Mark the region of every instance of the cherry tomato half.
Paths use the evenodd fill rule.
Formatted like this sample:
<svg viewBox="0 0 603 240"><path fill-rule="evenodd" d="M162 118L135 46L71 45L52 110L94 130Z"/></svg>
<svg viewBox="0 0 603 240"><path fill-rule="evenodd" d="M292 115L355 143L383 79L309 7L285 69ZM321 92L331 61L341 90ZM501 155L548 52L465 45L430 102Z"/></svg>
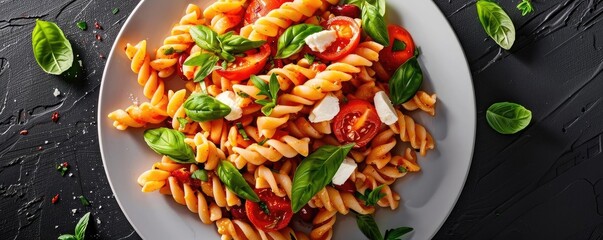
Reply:
<svg viewBox="0 0 603 240"><path fill-rule="evenodd" d="M393 72L401 65L413 56L415 52L415 45L413 40L409 32L404 28L400 26L391 24L388 26L388 30L390 42L389 46L384 48L380 53L380 61L383 65L386 70ZM394 41L397 40L403 42L406 47L402 50L394 51L393 49Z"/></svg>
<svg viewBox="0 0 603 240"><path fill-rule="evenodd" d="M337 33L337 38L323 53L314 52L315 55L322 59L330 61L336 60L341 58L347 55L351 52L356 49L360 41L360 28L354 19L344 16L338 16L328 20L326 28L328 30L335 30Z"/></svg>
<svg viewBox="0 0 603 240"><path fill-rule="evenodd" d="M254 23L258 19L268 14L272 10L280 7L283 3L287 2L291 2L293 0L253 0L249 5L246 11L245 20L246 24Z"/></svg>
<svg viewBox="0 0 603 240"><path fill-rule="evenodd" d="M355 148L365 147L371 139L375 137L381 125L381 122L373 105L367 101L355 99L350 101L345 105L341 109L334 119L332 125L335 135L339 142L343 144L352 143L356 143Z"/></svg>
<svg viewBox="0 0 603 240"><path fill-rule="evenodd" d="M267 61L270 54L270 47L268 44L264 44L257 50L251 50L246 52L244 57L236 57L235 62L229 63L226 70L220 68L215 71L220 75L232 81L241 81L247 79L252 75L256 74L262 70L266 64ZM221 66L221 63L218 64Z"/></svg>
<svg viewBox="0 0 603 240"><path fill-rule="evenodd" d="M290 200L286 197L278 197L269 189L256 189L254 190L258 195L261 201L257 203L250 201L246 201L245 206L247 217L254 226L264 231L276 231L285 228L289 223L293 215L291 208Z"/></svg>

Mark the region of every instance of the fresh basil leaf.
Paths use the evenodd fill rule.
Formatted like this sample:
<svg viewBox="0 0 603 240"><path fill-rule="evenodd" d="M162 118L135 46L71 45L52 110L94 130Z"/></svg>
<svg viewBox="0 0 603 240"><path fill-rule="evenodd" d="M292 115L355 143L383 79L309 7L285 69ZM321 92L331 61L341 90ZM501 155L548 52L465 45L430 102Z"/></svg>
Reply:
<svg viewBox="0 0 603 240"><path fill-rule="evenodd" d="M255 87L259 89L261 91L257 94L259 95L263 95L269 97L270 97L269 86L265 81L255 75L251 75L250 79Z"/></svg>
<svg viewBox="0 0 603 240"><path fill-rule="evenodd" d="M308 62L309 64L313 64L315 60L315 56L311 55L306 53L304 56L304 57Z"/></svg>
<svg viewBox="0 0 603 240"><path fill-rule="evenodd" d="M529 125L532 117L531 111L520 105L515 103L507 102L501 102L493 104L489 107L486 113L486 119L489 125L496 131L502 134L513 134L518 132L522 130Z"/></svg>
<svg viewBox="0 0 603 240"><path fill-rule="evenodd" d="M201 25L197 25L199 26L191 27L189 31L191 36L197 45L201 48L214 53L220 53L221 51L220 43L218 39L218 34L212 30L208 27Z"/></svg>
<svg viewBox="0 0 603 240"><path fill-rule="evenodd" d="M384 238L386 240L399 240L399 238L410 232L414 230L413 228L409 227L400 227L398 228L386 230Z"/></svg>
<svg viewBox="0 0 603 240"><path fill-rule="evenodd" d="M272 112L272 111L276 105L272 102L269 102L261 108L261 112L266 116L270 116Z"/></svg>
<svg viewBox="0 0 603 240"><path fill-rule="evenodd" d="M64 234L60 236L59 235L58 240L79 240L76 237L76 236L69 234Z"/></svg>
<svg viewBox="0 0 603 240"><path fill-rule="evenodd" d="M346 145L340 146L325 145L320 147L301 162L295 172L292 187L291 205L294 213L299 211L308 201L328 184L332 181L331 180L344 160L346 156L355 144L351 143Z"/></svg>
<svg viewBox="0 0 603 240"><path fill-rule="evenodd" d="M194 153L192 149L189 145L184 142L185 137L183 133L172 129L164 128L157 128L155 129L149 129L144 132L144 139L151 149L157 153L163 155L167 156L171 159L177 162L182 163L195 163L195 157Z"/></svg>
<svg viewBox="0 0 603 240"><path fill-rule="evenodd" d="M397 39L396 38L393 42L392 51L396 52L397 51L401 51L405 50L407 46L405 42Z"/></svg>
<svg viewBox="0 0 603 240"><path fill-rule="evenodd" d="M278 92L280 89L280 85L278 81L277 77L275 73L272 73L270 77L269 84L270 96L273 101L277 100Z"/></svg>
<svg viewBox="0 0 603 240"><path fill-rule="evenodd" d="M402 166L398 166L398 168L397 168L400 173L407 173L408 171L408 169L406 167Z"/></svg>
<svg viewBox="0 0 603 240"><path fill-rule="evenodd" d="M512 21L505 11L496 3L489 0L478 0L476 3L478 16L481 23L485 31L498 45L504 49L509 50L513 46L515 39L515 29L514 25Z"/></svg>
<svg viewBox="0 0 603 240"><path fill-rule="evenodd" d="M423 80L423 74L416 57L413 57L399 67L393 75L389 81L390 91L391 100L394 105L398 105L406 102L412 98L416 93L421 85Z"/></svg>
<svg viewBox="0 0 603 240"><path fill-rule="evenodd" d="M192 94L183 105L186 113L189 118L193 120L199 122L203 122L223 118L231 112L231 108L227 105L206 94Z"/></svg>
<svg viewBox="0 0 603 240"><path fill-rule="evenodd" d="M220 161L218 166L217 171L218 176L228 189L240 197L253 202L259 202L260 200L258 196L249 185L245 180L242 175L235 166L231 163L227 161Z"/></svg>
<svg viewBox="0 0 603 240"><path fill-rule="evenodd" d="M343 4L351 4L356 6L361 9L365 1L366 2L374 6L378 9L380 15L383 16L385 15L386 11L386 1L384 0L347 0L343 1Z"/></svg>
<svg viewBox="0 0 603 240"><path fill-rule="evenodd" d="M198 169L191 174L191 178L206 182L207 180L208 182L208 176L206 170L202 169Z"/></svg>
<svg viewBox="0 0 603 240"><path fill-rule="evenodd" d="M183 130L185 127L189 122L186 118L178 117L176 118L180 125L180 129L178 130Z"/></svg>
<svg viewBox="0 0 603 240"><path fill-rule="evenodd" d="M376 42L384 46L385 47L389 46L389 37L386 23L384 17L380 15L377 8L369 3L365 2L362 8L362 22L361 20L362 28L369 37L370 37Z"/></svg>
<svg viewBox="0 0 603 240"><path fill-rule="evenodd" d="M306 24L299 24L287 28L285 32L279 37L278 42L277 52L274 58L278 59L282 59L287 58L301 51L305 43L305 39L312 34L322 31L322 27L316 25Z"/></svg>
<svg viewBox="0 0 603 240"><path fill-rule="evenodd" d="M258 48L267 42L262 40L258 41L252 41L239 35L235 35L231 32L218 37L221 43L222 50L232 54L239 54L249 50Z"/></svg>
<svg viewBox="0 0 603 240"><path fill-rule="evenodd" d="M197 71L194 78L194 82L200 82L204 80L213 70L219 60L218 56L208 53L201 53L200 55L192 57L184 62L184 65L191 66L197 66L201 67Z"/></svg>
<svg viewBox="0 0 603 240"><path fill-rule="evenodd" d="M368 215L356 214L356 221L358 226L361 231L368 239L373 240L382 240L383 238L382 234L380 232L379 228L372 215Z"/></svg>
<svg viewBox="0 0 603 240"><path fill-rule="evenodd" d="M75 235L76 239L80 240L84 240L85 236L85 232L89 221L90 216L90 212L88 212L80 219L76 225L75 230Z"/></svg>
<svg viewBox="0 0 603 240"><path fill-rule="evenodd" d="M364 194L361 194L357 192L357 196L359 199L364 201L366 206L375 206L379 200L385 196L385 194L380 192L382 191L381 190L384 186L385 185L381 185L372 190L368 189L366 189Z"/></svg>
<svg viewBox="0 0 603 240"><path fill-rule="evenodd" d="M219 57L222 59L227 61L228 62L232 62L237 58L231 54L225 51L221 51L219 54Z"/></svg>
<svg viewBox="0 0 603 240"><path fill-rule="evenodd" d="M524 16L528 14L533 12L534 10L531 0L523 0L517 5L517 9L521 11L522 16Z"/></svg>
<svg viewBox="0 0 603 240"><path fill-rule="evenodd" d="M55 75L59 75L68 70L72 65L74 59L72 47L69 41L65 36L62 30L54 23L37 19L36 24L32 32L32 45L34 56L39 66L47 73Z"/></svg>

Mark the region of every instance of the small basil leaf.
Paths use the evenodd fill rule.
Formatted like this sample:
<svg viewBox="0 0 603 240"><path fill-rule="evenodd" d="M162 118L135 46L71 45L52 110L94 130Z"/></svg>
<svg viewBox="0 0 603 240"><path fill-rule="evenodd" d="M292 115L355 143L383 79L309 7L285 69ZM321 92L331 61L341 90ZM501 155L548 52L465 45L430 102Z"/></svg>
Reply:
<svg viewBox="0 0 603 240"><path fill-rule="evenodd" d="M416 57L413 57L406 62L398 68L389 81L390 91L391 100L394 105L398 105L404 103L409 100L415 95L422 83L423 79L423 74Z"/></svg>
<svg viewBox="0 0 603 240"><path fill-rule="evenodd" d="M39 66L47 73L55 75L59 75L68 70L73 65L73 52L72 47L69 41L65 36L62 30L54 23L37 19L36 24L32 32L32 45L34 56Z"/></svg>
<svg viewBox="0 0 603 240"><path fill-rule="evenodd" d="M255 87L259 89L261 91L257 94L259 95L263 95L269 97L270 97L269 86L265 81L258 77L254 75L253 74L250 78L250 79Z"/></svg>
<svg viewBox="0 0 603 240"><path fill-rule="evenodd" d="M323 145L303 160L295 171L292 187L291 207L294 213L299 211L308 201L328 184L332 181L331 180L344 160L346 156L355 144L351 143L346 145L341 146Z"/></svg>
<svg viewBox="0 0 603 240"><path fill-rule="evenodd" d="M414 230L413 228L409 227L400 227L398 228L386 230L384 238L386 240L397 240L401 237L410 232Z"/></svg>
<svg viewBox="0 0 603 240"><path fill-rule="evenodd" d="M259 202L260 200L258 196L249 185L245 180L242 175L235 166L231 163L227 161L220 161L218 166L217 171L218 176L228 189L234 193L238 196L247 200L255 202Z"/></svg>
<svg viewBox="0 0 603 240"><path fill-rule="evenodd" d="M512 21L505 11L496 3L489 0L478 0L476 3L478 16L481 23L485 31L498 45L504 49L509 50L513 46L515 39L515 29L514 25Z"/></svg>
<svg viewBox="0 0 603 240"><path fill-rule="evenodd" d="M80 219L76 225L75 230L75 235L76 239L81 240L83 240L85 237L85 233L89 220L90 216L90 212L88 212Z"/></svg>
<svg viewBox="0 0 603 240"><path fill-rule="evenodd" d="M382 191L381 190L384 186L385 185L381 185L372 190L369 189L365 190L365 191L364 195L361 195L360 199L364 201L366 206L375 206L379 200L385 196L385 194L380 192Z"/></svg>
<svg viewBox="0 0 603 240"><path fill-rule="evenodd" d="M273 102L269 102L261 108L261 112L266 116L270 116L272 112L273 108L274 110L275 104Z"/></svg>
<svg viewBox="0 0 603 240"><path fill-rule="evenodd" d="M515 103L507 102L501 102L493 104L489 107L486 113L486 119L489 125L496 131L502 134L513 134L518 132L522 130L529 125L532 117L531 111L520 105Z"/></svg>
<svg viewBox="0 0 603 240"><path fill-rule="evenodd" d="M201 48L211 52L217 53L221 52L220 44L218 38L218 34L209 28L203 25L199 25L194 27L191 27L189 31L191 36L197 45Z"/></svg>
<svg viewBox="0 0 603 240"><path fill-rule="evenodd" d="M368 239L373 240L382 240L383 238L377 225L372 215L368 215L356 214L356 221L358 226L361 231Z"/></svg>
<svg viewBox="0 0 603 240"><path fill-rule="evenodd" d="M407 46L405 42L397 39L396 38L393 42L392 51L396 52L397 51L401 51L405 50Z"/></svg>
<svg viewBox="0 0 603 240"><path fill-rule="evenodd" d="M280 91L280 85L278 81L277 77L275 73L272 73L270 77L269 84L270 96L274 103L277 98L278 94L279 89Z"/></svg>
<svg viewBox="0 0 603 240"><path fill-rule="evenodd" d="M194 163L196 158L192 149L189 145L184 142L185 135L178 131L172 129L164 128L157 128L155 129L149 129L144 132L144 140L152 150L159 154L167 156L171 159L177 162L182 163Z"/></svg>
<svg viewBox="0 0 603 240"><path fill-rule="evenodd" d="M227 105L206 94L192 94L183 105L186 113L189 118L195 121L199 122L203 122L222 118L229 114L232 109Z"/></svg>
<svg viewBox="0 0 603 240"><path fill-rule="evenodd" d="M313 64L315 60L315 56L311 55L306 53L304 56L304 57L308 62L309 64Z"/></svg>
<svg viewBox="0 0 603 240"><path fill-rule="evenodd" d="M207 180L208 182L208 176L206 170L202 169L198 169L191 174L191 178L206 182Z"/></svg>
<svg viewBox="0 0 603 240"><path fill-rule="evenodd" d="M385 20L383 16L379 14L378 9L374 6L366 2L362 6L362 27L366 34L372 38L376 42L386 47L389 46L389 37L387 27Z"/></svg>
<svg viewBox="0 0 603 240"><path fill-rule="evenodd" d="M263 45L266 41L260 40L262 41L252 41L248 39L238 35L234 35L230 32L219 37L223 51L225 51L231 54L237 54L242 53L249 50L258 48Z"/></svg>
<svg viewBox="0 0 603 240"><path fill-rule="evenodd" d="M532 6L531 0L523 0L517 5L517 9L521 11L522 15L523 16L524 16L534 11L533 4Z"/></svg>
<svg viewBox="0 0 603 240"><path fill-rule="evenodd" d="M76 236L69 234L64 234L60 236L59 235L58 240L79 240L76 237Z"/></svg>
<svg viewBox="0 0 603 240"><path fill-rule="evenodd" d="M220 58L226 60L228 62L233 62L235 60L235 56L234 56L231 54L225 51L221 51L219 54Z"/></svg>
<svg viewBox="0 0 603 240"><path fill-rule="evenodd" d="M219 60L218 56L208 53L201 53L200 55L192 57L184 62L184 65L191 66L197 66L201 67L197 71L194 78L194 82L200 82L204 80L213 70Z"/></svg>
<svg viewBox="0 0 603 240"><path fill-rule="evenodd" d="M305 44L305 39L310 35L322 31L322 27L316 25L306 24L298 24L290 27L279 37L278 42L277 52L274 58L279 59L287 58L297 53L302 49Z"/></svg>

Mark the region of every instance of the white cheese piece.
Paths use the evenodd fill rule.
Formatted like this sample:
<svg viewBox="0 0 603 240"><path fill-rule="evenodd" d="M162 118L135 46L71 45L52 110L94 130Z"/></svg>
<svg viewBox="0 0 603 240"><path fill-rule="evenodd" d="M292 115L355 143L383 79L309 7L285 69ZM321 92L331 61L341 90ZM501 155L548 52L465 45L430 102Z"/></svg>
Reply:
<svg viewBox="0 0 603 240"><path fill-rule="evenodd" d="M332 120L340 111L339 104L339 100L336 96L331 93L329 93L317 104L311 112L308 118L309 118L310 122L314 123Z"/></svg>
<svg viewBox="0 0 603 240"><path fill-rule="evenodd" d="M305 41L308 46L314 51L321 52L321 53L325 51L332 43L336 41L337 37L337 32L334 30L323 30L323 31L312 34L305 38Z"/></svg>
<svg viewBox="0 0 603 240"><path fill-rule="evenodd" d="M398 119L398 117L390 99L384 91L380 91L375 94L374 99L374 103L379 117L382 122L388 125L394 124Z"/></svg>
<svg viewBox="0 0 603 240"><path fill-rule="evenodd" d="M231 112L226 116L225 115L225 119L229 121L233 121L238 119L242 117L242 110L238 105L236 102L236 96L234 92L230 91L226 91L221 93L216 96L216 100L217 100L223 103L231 108Z"/></svg>
<svg viewBox="0 0 603 240"><path fill-rule="evenodd" d="M342 164L339 167L336 173L332 179L332 183L336 185L341 185L345 183L345 182L351 175L357 167L356 163L352 158L346 157Z"/></svg>

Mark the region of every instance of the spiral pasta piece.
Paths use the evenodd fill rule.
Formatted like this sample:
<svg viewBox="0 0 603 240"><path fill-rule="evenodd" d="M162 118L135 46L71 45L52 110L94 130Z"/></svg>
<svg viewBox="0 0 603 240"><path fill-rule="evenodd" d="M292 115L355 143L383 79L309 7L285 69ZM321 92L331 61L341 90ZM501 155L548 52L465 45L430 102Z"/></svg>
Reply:
<svg viewBox="0 0 603 240"><path fill-rule="evenodd" d="M308 204L312 207L324 208L329 211L336 211L344 215L348 214L350 209L351 209L360 214L369 214L373 213L375 209L372 207L363 206L354 196L352 193L340 191L330 186L326 186L312 198Z"/></svg>
<svg viewBox="0 0 603 240"><path fill-rule="evenodd" d="M237 206L241 205L241 201L237 195L232 192L223 185L220 180L213 172L208 172L208 182L201 182L201 189L203 193L207 196L212 198L219 207L226 207Z"/></svg>
<svg viewBox="0 0 603 240"><path fill-rule="evenodd" d="M336 217L337 211L331 211L324 209L320 209L318 213L315 217L312 222L313 226L310 234L310 238L314 240L327 240L332 238L333 234L333 227L336 221Z"/></svg>
<svg viewBox="0 0 603 240"><path fill-rule="evenodd" d="M302 137L307 136L313 139L322 139L324 136L332 133L331 125L326 121L315 123L311 123L305 118L298 118L288 122L287 129L292 136L298 137Z"/></svg>
<svg viewBox="0 0 603 240"><path fill-rule="evenodd" d="M157 71L159 71L158 76L162 78L166 78L172 75L175 71L175 66L179 55L178 53L187 51L194 43L194 41L189 32L190 27L191 27L205 23L202 17L200 7L194 4L189 4L186 9L186 14L180 19L179 23L174 26L171 31L170 36L164 39L163 45L156 50L156 55L154 60L150 62L151 67Z"/></svg>
<svg viewBox="0 0 603 240"><path fill-rule="evenodd" d="M278 139L268 139L263 145L253 144L246 148L236 147L232 150L247 162L257 166L261 165L267 161L275 162L284 157L291 158L298 155L307 156L309 153L309 138L303 138L299 139L289 135L286 135L277 140Z"/></svg>
<svg viewBox="0 0 603 240"><path fill-rule="evenodd" d="M222 34L226 32L239 24L242 20L244 15L243 10L243 5L247 1L229 0L218 0L206 8L203 13L203 17L210 23L210 27L219 34Z"/></svg>
<svg viewBox="0 0 603 240"><path fill-rule="evenodd" d="M217 166L221 160L226 158L226 154L220 149L212 142L208 140L206 134L201 133L197 133L193 138L186 138L184 143L191 145L196 152L195 157L196 162L204 164L204 170L214 170Z"/></svg>
<svg viewBox="0 0 603 240"><path fill-rule="evenodd" d="M216 203L207 200L203 193L195 190L187 183L181 183L174 177L169 177L168 180L170 195L173 197L174 201L182 205L185 205L192 213L197 213L202 222L206 224L210 224L213 222L222 218L222 211L219 206L216 205Z"/></svg>
<svg viewBox="0 0 603 240"><path fill-rule="evenodd" d="M280 197L286 196L291 200L291 195L292 179L288 175L279 173L273 172L265 166L261 165L255 170L254 175L256 182L255 188L258 189L266 188L270 188L273 193Z"/></svg>
<svg viewBox="0 0 603 240"><path fill-rule="evenodd" d="M285 228L279 231L275 231L265 232L256 228L252 225L246 222L239 220L232 220L227 218L223 218L215 222L222 240L228 240L232 239L239 240L239 239L243 240L304 240L309 238L303 233L294 231L290 228ZM295 237L295 239L292 239L291 236Z"/></svg>
<svg viewBox="0 0 603 240"><path fill-rule="evenodd" d="M413 149L416 149L420 151L421 156L425 156L427 150L433 149L435 145L434 141L430 133L421 125L415 123L414 119L407 115L405 115L399 110L395 110L398 117L398 121L389 127L397 134L399 134L400 138L403 142L409 142Z"/></svg>
<svg viewBox="0 0 603 240"><path fill-rule="evenodd" d="M143 93L145 97L151 99L150 104L164 108L168 100L165 90L165 84L163 79L159 78L156 71L150 66L150 56L146 53L147 44L145 39L135 45L127 44L126 50L126 54L131 61L131 70L137 74L137 80L140 85L143 86Z"/></svg>
<svg viewBox="0 0 603 240"><path fill-rule="evenodd" d="M413 111L417 109L419 109L427 113L432 116L436 115L435 114L436 94L434 94L430 95L423 91L418 91L412 99L402 105L405 109L409 111Z"/></svg>
<svg viewBox="0 0 603 240"><path fill-rule="evenodd" d="M194 134L199 129L199 125L195 122L187 118L184 107L184 103L187 99L186 93L186 89L182 89L175 92L169 89L168 94L167 115L172 118L172 128L183 132L187 134ZM182 125L180 120L185 119L186 124Z"/></svg>
<svg viewBox="0 0 603 240"><path fill-rule="evenodd" d="M392 156L391 152L397 143L394 137L395 134L393 130L386 128L375 136L371 142L370 151L365 160L367 164L374 164L377 168L381 169L391 161Z"/></svg>
<svg viewBox="0 0 603 240"><path fill-rule="evenodd" d="M146 102L138 106L132 105L124 110L120 109L114 111L108 114L108 118L114 121L113 124L114 127L119 130L125 130L129 127L133 127L138 128L146 126L149 123L154 124L158 124L164 121L167 117L167 113L162 109L147 102Z"/></svg>

